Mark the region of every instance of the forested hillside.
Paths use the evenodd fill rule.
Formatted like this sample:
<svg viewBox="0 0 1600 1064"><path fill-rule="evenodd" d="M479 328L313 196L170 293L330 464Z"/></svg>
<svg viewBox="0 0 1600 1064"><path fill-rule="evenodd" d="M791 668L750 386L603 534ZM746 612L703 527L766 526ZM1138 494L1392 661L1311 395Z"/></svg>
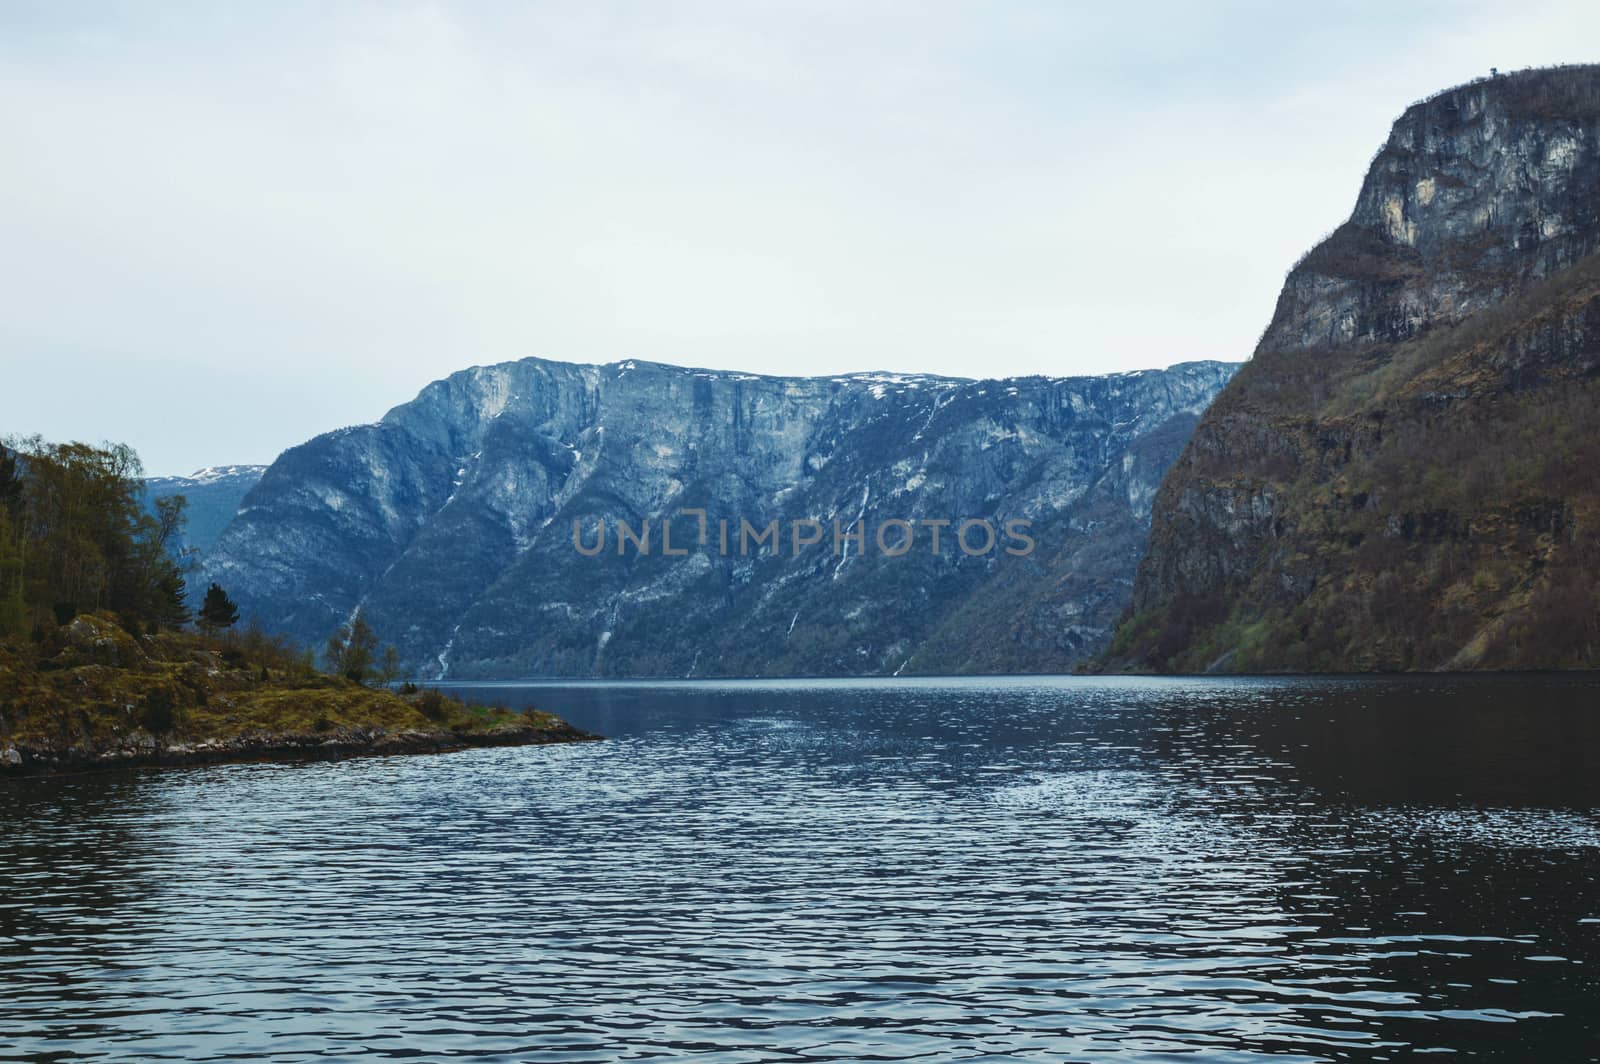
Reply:
<svg viewBox="0 0 1600 1064"><path fill-rule="evenodd" d="M143 505L140 460L131 448L117 444L49 443L33 437L0 445L0 638L24 638L47 625L66 624L80 612L105 610L120 616L130 628L177 627L189 620L184 573L174 549L181 540L185 505L181 496L158 499L148 513Z"/></svg>

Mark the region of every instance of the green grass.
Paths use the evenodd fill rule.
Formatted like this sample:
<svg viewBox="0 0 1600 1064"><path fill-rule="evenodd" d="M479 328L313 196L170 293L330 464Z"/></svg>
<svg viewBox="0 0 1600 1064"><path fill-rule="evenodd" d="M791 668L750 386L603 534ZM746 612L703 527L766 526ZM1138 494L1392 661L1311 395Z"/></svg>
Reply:
<svg viewBox="0 0 1600 1064"><path fill-rule="evenodd" d="M58 748L109 742L141 731L171 744L215 741L250 735L336 735L356 731L446 733L466 739L507 730L563 728L559 718L538 711L471 705L426 689L406 694L315 672L272 653L252 654L236 642L208 640L190 634L131 635L109 614L86 615L36 641L0 642L0 741Z"/></svg>

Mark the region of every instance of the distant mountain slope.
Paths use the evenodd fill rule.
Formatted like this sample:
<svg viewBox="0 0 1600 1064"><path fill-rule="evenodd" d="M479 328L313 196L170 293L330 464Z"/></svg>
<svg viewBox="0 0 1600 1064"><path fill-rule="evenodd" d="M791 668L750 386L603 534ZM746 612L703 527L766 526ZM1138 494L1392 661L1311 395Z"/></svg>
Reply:
<svg viewBox="0 0 1600 1064"><path fill-rule="evenodd" d="M1586 66L1510 74L1448 90L1405 111L1371 165L1351 219L1294 267L1256 353L1211 408L1161 488L1130 621L1120 629L1108 666L1182 670L1359 670L1600 667L1600 216L1600 67Z"/></svg>
<svg viewBox="0 0 1600 1064"><path fill-rule="evenodd" d="M147 500L182 494L187 500L187 520L185 545L207 552L234 515L244 497L259 480L267 467L256 465L232 465L202 469L186 477L152 477L145 480Z"/></svg>
<svg viewBox="0 0 1600 1064"><path fill-rule="evenodd" d="M1129 596L1155 488L1201 412L1235 369L1216 362L1106 377L977 381L884 373L796 379L701 371L636 361L600 366L525 360L453 373L375 423L329 433L284 453L264 475L210 554L207 569L262 623L318 644L359 605L413 667L428 675L739 675L1064 670L1102 646ZM1029 519L1037 549L1026 558L1004 554L1003 542L981 557L962 553L951 524L935 555L926 525L908 555L885 558L872 539L884 520L968 519ZM717 521L782 522L785 553L720 551ZM652 555L616 554L617 522L656 528ZM821 521L825 542L790 557L792 521ZM603 555L587 558L573 546L575 519L590 543L601 521L613 534ZM659 521L674 516L675 543L692 547L686 556L662 556ZM833 520L848 532L860 520L869 538L833 552ZM685 508L706 510L709 543L700 546L696 519Z"/></svg>

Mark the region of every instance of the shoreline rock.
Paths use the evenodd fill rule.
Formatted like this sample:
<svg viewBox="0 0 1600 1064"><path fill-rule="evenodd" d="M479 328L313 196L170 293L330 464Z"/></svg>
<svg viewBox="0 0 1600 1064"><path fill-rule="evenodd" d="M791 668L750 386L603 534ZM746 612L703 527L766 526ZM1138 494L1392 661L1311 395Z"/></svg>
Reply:
<svg viewBox="0 0 1600 1064"><path fill-rule="evenodd" d="M506 726L482 732L460 733L444 729L392 731L375 727L342 728L329 732L250 732L222 739L166 740L140 730L104 743L62 745L9 741L0 747L0 780L123 769L269 761L341 760L356 757L447 753L473 748L540 745L601 740L597 736L562 722L553 726Z"/></svg>

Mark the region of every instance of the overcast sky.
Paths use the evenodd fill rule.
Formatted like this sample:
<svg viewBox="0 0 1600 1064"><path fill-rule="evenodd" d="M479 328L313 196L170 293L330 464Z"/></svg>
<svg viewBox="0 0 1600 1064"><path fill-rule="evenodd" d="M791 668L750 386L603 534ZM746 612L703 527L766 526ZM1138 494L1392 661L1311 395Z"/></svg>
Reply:
<svg viewBox="0 0 1600 1064"><path fill-rule="evenodd" d="M323 430L371 420L453 369L533 355L581 362L645 358L688 365L798 374L884 369L975 376L1096 373L1249 355L1291 261L1349 214L1366 163L1410 101L1490 69L1600 59L1600 5L1588 0L1161 4L778 2L343 3L4 3L0 23L0 432L133 443L153 474L260 461Z"/></svg>

